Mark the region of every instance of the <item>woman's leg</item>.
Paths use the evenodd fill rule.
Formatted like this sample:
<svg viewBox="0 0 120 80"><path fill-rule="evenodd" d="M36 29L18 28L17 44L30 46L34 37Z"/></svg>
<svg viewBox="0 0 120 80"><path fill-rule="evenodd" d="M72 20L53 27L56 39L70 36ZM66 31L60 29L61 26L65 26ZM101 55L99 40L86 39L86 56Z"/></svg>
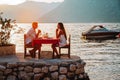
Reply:
<svg viewBox="0 0 120 80"><path fill-rule="evenodd" d="M53 52L55 52L58 58L59 55L57 49L55 48L59 46L55 44L51 44L53 45L51 46L53 50Z"/></svg>

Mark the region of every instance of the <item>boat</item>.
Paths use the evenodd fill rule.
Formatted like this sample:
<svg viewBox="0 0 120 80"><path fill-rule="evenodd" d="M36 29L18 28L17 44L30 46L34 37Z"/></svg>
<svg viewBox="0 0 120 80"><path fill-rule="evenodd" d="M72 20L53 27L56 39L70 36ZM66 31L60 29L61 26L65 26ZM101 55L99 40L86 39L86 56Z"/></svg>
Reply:
<svg viewBox="0 0 120 80"><path fill-rule="evenodd" d="M115 37L120 38L120 33Z"/></svg>
<svg viewBox="0 0 120 80"><path fill-rule="evenodd" d="M112 39L116 39L117 37L116 36L120 34L120 32L116 31L109 30L104 27L101 25L98 25L94 26L90 29L87 31L82 33L82 38L90 40L103 40Z"/></svg>

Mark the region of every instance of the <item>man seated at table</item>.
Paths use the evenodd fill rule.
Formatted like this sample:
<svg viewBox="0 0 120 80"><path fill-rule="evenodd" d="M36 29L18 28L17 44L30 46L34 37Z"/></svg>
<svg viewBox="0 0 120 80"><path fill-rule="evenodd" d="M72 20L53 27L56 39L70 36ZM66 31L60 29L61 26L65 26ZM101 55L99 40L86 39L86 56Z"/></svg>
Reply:
<svg viewBox="0 0 120 80"><path fill-rule="evenodd" d="M28 44L32 45L32 43L33 39L38 38L38 37L41 32L41 30L36 31L38 27L38 22L33 22L32 24L32 28L29 30L28 31L26 35L26 44ZM38 45L34 45L34 47L31 51L30 49L29 52L32 58L35 58L35 52L42 47L41 46L40 44Z"/></svg>

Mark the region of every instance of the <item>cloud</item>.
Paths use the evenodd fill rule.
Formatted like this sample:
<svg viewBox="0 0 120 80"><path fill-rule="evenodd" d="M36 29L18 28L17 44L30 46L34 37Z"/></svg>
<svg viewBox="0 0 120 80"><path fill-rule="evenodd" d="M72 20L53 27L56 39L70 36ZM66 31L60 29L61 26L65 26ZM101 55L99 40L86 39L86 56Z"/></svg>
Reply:
<svg viewBox="0 0 120 80"><path fill-rule="evenodd" d="M26 1L27 0L0 0L0 4L4 4L11 5L15 5L20 4Z"/></svg>
<svg viewBox="0 0 120 80"><path fill-rule="evenodd" d="M27 0L30 1L42 2L50 3L55 2L63 2L65 0Z"/></svg>
<svg viewBox="0 0 120 80"><path fill-rule="evenodd" d="M40 2L50 3L55 2L63 2L65 0L0 0L0 4L15 5L17 5L23 3L27 1L31 1Z"/></svg>

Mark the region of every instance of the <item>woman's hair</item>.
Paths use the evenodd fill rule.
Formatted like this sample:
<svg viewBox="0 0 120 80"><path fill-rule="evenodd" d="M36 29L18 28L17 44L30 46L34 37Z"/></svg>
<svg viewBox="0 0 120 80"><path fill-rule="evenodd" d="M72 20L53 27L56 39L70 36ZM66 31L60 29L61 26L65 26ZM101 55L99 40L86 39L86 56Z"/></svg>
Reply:
<svg viewBox="0 0 120 80"><path fill-rule="evenodd" d="M62 22L59 22L58 25L59 25L61 30L63 30L66 40L67 40L66 32L64 26Z"/></svg>

